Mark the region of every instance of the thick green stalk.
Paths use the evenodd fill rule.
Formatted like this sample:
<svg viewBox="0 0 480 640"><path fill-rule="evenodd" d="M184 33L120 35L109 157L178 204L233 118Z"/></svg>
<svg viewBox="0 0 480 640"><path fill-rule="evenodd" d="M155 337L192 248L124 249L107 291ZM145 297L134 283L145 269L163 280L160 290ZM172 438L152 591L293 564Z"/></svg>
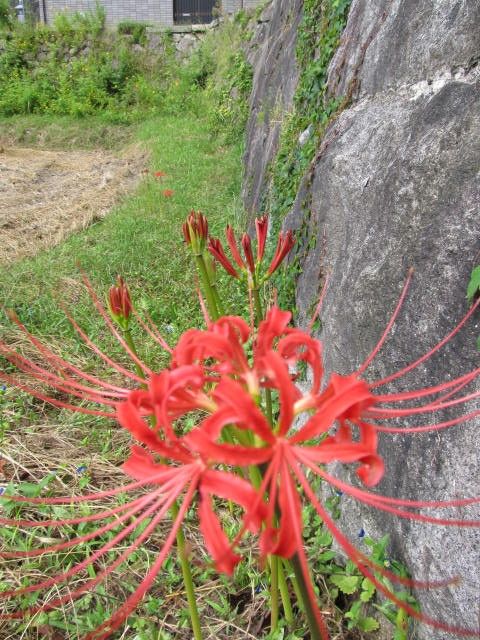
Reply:
<svg viewBox="0 0 480 640"><path fill-rule="evenodd" d="M212 288L203 256L202 254L195 254L196 262L203 288L206 300L208 310L213 320L217 320L220 316L215 296L215 292Z"/></svg>
<svg viewBox="0 0 480 640"><path fill-rule="evenodd" d="M195 595L193 580L188 557L185 546L185 539L182 528L179 528L176 538L177 544L177 553L181 566L184 584L186 592L192 629L195 640L202 640L202 634L200 620ZM171 508L172 519L177 517L179 509L177 503L174 503Z"/></svg>
<svg viewBox="0 0 480 640"><path fill-rule="evenodd" d="M290 596L288 589L287 581L284 569L284 561L280 560L278 564L278 580L281 597L283 606L285 619L288 625L292 625L294 620L293 613L291 605Z"/></svg>
<svg viewBox="0 0 480 640"><path fill-rule="evenodd" d="M279 606L279 598L278 581L280 557L271 554L270 559L270 595L271 617L271 631L278 631Z"/></svg>
<svg viewBox="0 0 480 640"><path fill-rule="evenodd" d="M213 294L217 307L219 315L221 316L225 315L225 309L221 300L217 289L216 284L211 283L211 287L213 292Z"/></svg>
<svg viewBox="0 0 480 640"><path fill-rule="evenodd" d="M298 554L294 554L290 561L294 571L298 590L297 597L300 595L300 601L303 606L303 609L306 615L310 631L311 640L322 640L322 633L318 625L317 618L315 614L315 610L314 605L311 601L310 597Z"/></svg>

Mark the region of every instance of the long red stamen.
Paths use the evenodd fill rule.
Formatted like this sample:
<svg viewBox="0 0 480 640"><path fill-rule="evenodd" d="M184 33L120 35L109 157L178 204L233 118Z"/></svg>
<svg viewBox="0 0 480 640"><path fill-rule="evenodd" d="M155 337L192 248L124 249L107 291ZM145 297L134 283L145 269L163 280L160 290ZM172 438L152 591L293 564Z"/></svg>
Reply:
<svg viewBox="0 0 480 640"><path fill-rule="evenodd" d="M349 490L352 489L359 494L364 495L381 502L414 508L444 508L464 506L480 503L480 497L437 501L416 501L386 496L365 491L342 481L328 473L309 459L308 453L299 447L295 447L293 451L297 459L308 467L316 474L320 476L333 485L342 490L344 487Z"/></svg>
<svg viewBox="0 0 480 640"><path fill-rule="evenodd" d="M388 383L406 374L428 359L439 350L456 335L471 317L480 304L480 297L472 306L466 314L450 333L439 342L428 352L404 368L382 379L368 385L373 389Z"/></svg>
<svg viewBox="0 0 480 640"><path fill-rule="evenodd" d="M145 479L128 484L118 488L79 496L65 497L54 497L50 498L44 497L31 497L11 495L4 494L0 495L0 504L2 500L33 504L67 505L74 503L81 503L101 499L105 497L112 497L136 489L163 482L174 476L178 476L178 468L172 467L167 470L163 470ZM188 472L194 471L195 465L186 465L182 468Z"/></svg>
<svg viewBox="0 0 480 640"><path fill-rule="evenodd" d="M462 404L474 399L480 397L480 390L459 398L438 404L434 404L430 403L419 407L414 407L403 409L377 409L373 407L367 410L364 415L366 416L373 417L376 419L381 418L408 416L416 414L436 411L460 404Z"/></svg>
<svg viewBox="0 0 480 640"><path fill-rule="evenodd" d="M370 426L379 432L396 434L395 433L407 434L427 432L441 430L471 420L480 415L480 409L471 413L463 415L453 419L435 424L423 425L415 427L389 427L389 426L365 423L368 426Z"/></svg>
<svg viewBox="0 0 480 640"><path fill-rule="evenodd" d="M312 316L307 331L308 334L311 335L313 328L315 322L321 311L323 304L328 288L328 286L331 275L330 273L327 273L323 285L319 300L316 307L315 311Z"/></svg>
<svg viewBox="0 0 480 640"><path fill-rule="evenodd" d="M354 561L361 573L373 583L379 591L400 608L404 610L408 615L434 627L446 631L463 635L469 637L477 637L479 632L469 629L454 627L436 620L420 613L404 601L400 600L395 594L376 578L374 574L364 565L372 566L376 572L383 573L380 567L374 563L366 556L360 552L350 542L340 531L327 511L319 502L303 474L297 466L295 463L294 472L306 494L321 518L339 544L343 547L350 558ZM451 582L445 584L451 584Z"/></svg>
<svg viewBox="0 0 480 640"><path fill-rule="evenodd" d="M57 574L43 581L13 590L0 592L0 598L9 598L36 591L48 588L66 581L73 576L85 569L104 555L125 538L160 506L165 499L160 498L140 515L134 519L131 523L100 548L91 555L65 572ZM26 612L33 613L33 611L27 610L8 615L15 618L24 616ZM161 491L157 489L156 494L156 499L160 495ZM45 610L41 604L38 610ZM141 507L134 510L137 513ZM122 520L126 520L124 516Z"/></svg>
<svg viewBox="0 0 480 640"><path fill-rule="evenodd" d="M25 326L13 312L9 312L9 317L19 328L26 336L29 340L43 356L47 362L53 366L58 371L63 372L63 370L72 371L82 378L97 385L119 392L125 392L123 388L113 385L83 371L59 356L32 334L28 330ZM2 342L3 348L9 349L8 345ZM68 320L73 324L72 320L66 311Z"/></svg>
<svg viewBox="0 0 480 640"><path fill-rule="evenodd" d="M356 488L346 483L340 481L317 467L314 472L334 486L351 495L360 501L370 505L380 510L388 512L407 519L415 520L443 526L472 527L476 527L480 526L480 520L448 519L437 518L404 510L398 507L390 506L392 504L401 505L418 508L427 506L417 502L412 504L407 501L396 501L386 500L379 496ZM467 502L461 501L457 501L441 502L436 504L430 505L430 507L443 508L468 504L479 503L480 499L472 499ZM314 470L314 466L303 457L299 455L298 456L310 469Z"/></svg>
<svg viewBox="0 0 480 640"><path fill-rule="evenodd" d="M16 378L0 371L0 379L1 379L35 397L45 402L61 408L69 409L69 410L90 415L100 416L114 419L115 416L115 412L110 412L85 408L78 405L74 405L56 399L41 393L16 379Z"/></svg>
<svg viewBox="0 0 480 640"><path fill-rule="evenodd" d="M87 581L79 588L57 599L35 607L31 607L23 611L16 613L1 615L0 619L10 619L21 618L28 614L33 614L43 611L48 611L74 599L76 599L84 593L92 589L120 565L135 551L157 526L180 493L181 489L178 493L169 497L162 507L158 514L154 517L137 539L112 563L103 571L97 574L95 578ZM141 516L135 520L132 524L114 539L100 549L92 556L82 563L88 562L89 564L108 551L119 541L124 538L136 528L162 504L161 499ZM171 549L169 546L167 552Z"/></svg>
<svg viewBox="0 0 480 640"><path fill-rule="evenodd" d="M190 505L198 484L198 474L192 481L177 516L174 521L170 532L161 551L149 571L136 590L117 611L113 616L94 631L88 634L84 640L103 640L109 636L112 632L119 628L126 618L134 611L138 604L151 587L163 565L168 554L187 511Z"/></svg>
<svg viewBox="0 0 480 640"><path fill-rule="evenodd" d="M410 284L413 274L413 268L410 268L398 302L394 311L384 331L377 344L361 366L356 372L360 375L365 371L378 353L383 345L395 321L402 306Z"/></svg>
<svg viewBox="0 0 480 640"><path fill-rule="evenodd" d="M33 549L25 551L6 551L0 552L0 557L6 559L25 558L36 557L41 555L53 553L64 550L93 539L117 527L126 520L136 513L141 510L150 502L160 495L160 491L158 490L148 496L144 496L133 503L127 504L128 511L114 520L83 536L72 538L67 541L59 543L38 549ZM19 591L12 591L10 592L0 592L0 598L6 597L12 595L20 595ZM34 591L44 587L43 586L31 585L25 588Z"/></svg>
<svg viewBox="0 0 480 640"><path fill-rule="evenodd" d="M20 370L49 386L73 396L114 407L118 404L118 399L125 399L127 392L120 393L109 391L104 391L85 386L77 382L72 378L64 378L59 376L27 359L15 352L5 350L0 343L0 353ZM118 398L114 401L112 398Z"/></svg>
<svg viewBox="0 0 480 640"><path fill-rule="evenodd" d="M142 327L154 341L162 347L166 351L171 354L173 351L160 333L157 327L151 317L145 312L144 313L145 317L147 318L148 324L143 319L138 312L135 307L132 307L132 311L136 319Z"/></svg>
<svg viewBox="0 0 480 640"><path fill-rule="evenodd" d="M62 309L75 330L85 343L100 359L127 378L143 384L144 380L115 361L107 355L91 340L65 308L62 307ZM121 387L117 387L108 383L104 383L106 386L121 389Z"/></svg>
<svg viewBox="0 0 480 640"><path fill-rule="evenodd" d="M455 392L459 390L464 386L480 375L480 368L478 368L460 377L450 381L430 387L404 392L380 395L376 395L375 399L377 403L381 402L388 403L409 400L435 394L455 386L459 385ZM433 404L439 404L440 400L437 398Z"/></svg>
<svg viewBox="0 0 480 640"><path fill-rule="evenodd" d="M87 516L58 520L44 520L38 521L9 519L0 517L0 525L13 526L23 528L39 528L67 526L107 519L110 517L128 509L137 504L145 498L145 496L141 496L141 497L112 509L110 509L94 514Z"/></svg>

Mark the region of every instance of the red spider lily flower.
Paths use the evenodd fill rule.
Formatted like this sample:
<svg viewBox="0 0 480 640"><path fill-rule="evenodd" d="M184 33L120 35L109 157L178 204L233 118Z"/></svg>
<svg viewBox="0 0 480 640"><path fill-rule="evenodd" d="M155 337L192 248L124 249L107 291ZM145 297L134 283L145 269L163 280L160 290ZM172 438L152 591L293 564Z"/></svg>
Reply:
<svg viewBox="0 0 480 640"><path fill-rule="evenodd" d="M237 244L234 231L232 227L229 224L226 229L226 235L228 244L233 257L238 266L242 269L247 268L240 254Z"/></svg>
<svg viewBox="0 0 480 640"><path fill-rule="evenodd" d="M235 269L226 255L220 240L210 237L208 245L208 250L211 254L223 267L230 275L237 279L239 278L239 274Z"/></svg>
<svg viewBox="0 0 480 640"><path fill-rule="evenodd" d="M122 277L118 275L117 280L117 285L110 287L108 299L110 312L115 321L124 329L128 327L130 317L132 310L132 305L129 290Z"/></svg>
<svg viewBox="0 0 480 640"><path fill-rule="evenodd" d="M256 261L253 254L251 237L246 233L243 234L241 241L244 257L241 255L233 229L229 224L226 230L226 238L234 261L242 272L249 272L253 277L254 287L259 277L258 268L264 257L268 226L268 216L265 215L255 219L257 243ZM269 278L278 268L295 243L292 231L285 233L280 232L275 253L267 271L260 280L260 283ZM234 277L239 277L233 265L227 257L220 241L212 239L208 247L210 252L222 265L228 273Z"/></svg>
<svg viewBox="0 0 480 640"><path fill-rule="evenodd" d="M257 239L257 262L261 262L263 258L265 250L265 246L267 237L268 225L268 215L264 215L259 218L255 218L255 224Z"/></svg>
<svg viewBox="0 0 480 640"><path fill-rule="evenodd" d="M418 511L479 503L479 498L458 499L441 501L418 501L390 497L364 490L337 479L319 465L334 462L357 465L357 476L366 487L376 486L385 473L384 462L378 452L378 434L383 431L407 433L438 430L456 425L480 415L480 410L463 414L453 419L412 428L381 425L381 419L404 418L421 413L435 414L446 408L463 405L469 400L480 397L480 391L457 397L464 386L479 376L480 368L458 378L439 385L402 393L378 394L374 390L391 380L400 377L423 362L455 335L474 311L475 305L454 330L427 354L393 376L369 384L361 379L358 372L348 376L333 375L325 389L320 391L322 371L320 343L301 331L286 327L291 315L275 308L270 311L258 333L252 370L260 384L278 395L280 408L275 424L271 426L246 388L244 370L236 379L222 377L211 396L219 408L209 419L186 436L190 446L206 457L228 465L267 465L259 494L268 502L268 513L261 536L261 549L264 554L271 553L287 557L297 554L312 597L314 596L303 546L300 491L314 507L335 538L366 578L372 581L379 590L410 615L440 629L468 636L476 636L478 632L468 629L459 629L421 614L397 598L393 592L378 580L377 575L382 574L391 580L421 588L444 586L452 581L426 583L400 578L375 563L348 541L316 496L307 479L306 469L363 503L403 518L447 526L479 527L480 521L437 517ZM306 361L312 369L313 384L307 392L302 391L293 383L291 366ZM241 439L242 444L225 444L222 440L223 431L230 423L253 436ZM205 361L218 359L216 349L209 350L206 342L190 355ZM361 374L377 353L385 338L386 332L360 370ZM317 621L324 638L329 638L318 608ZM296 418L302 413L307 415L306 423L296 429ZM416 407L408 406L413 398L421 402L424 397L430 399ZM388 329L398 312L397 308Z"/></svg>
<svg viewBox="0 0 480 640"><path fill-rule="evenodd" d="M377 579L378 573L398 583L426 588L451 584L451 579L440 583L420 582L398 577L360 552L342 533L310 486L307 471L365 504L403 518L442 525L478 528L480 521L429 516L428 509L457 507L480 502L478 498L426 501L386 496L371 491L386 471L377 447L381 431L411 433L449 428L480 415L480 410L465 412L464 403L480 397L480 391L461 394L466 385L480 376L479 368L449 382L401 393L380 393L378 388L416 368L457 334L480 304L480 299L453 330L429 352L400 371L381 380L367 382L361 377L380 349L395 320L406 293L408 280L394 313L376 347L357 371L348 376L333 375L323 388L322 344L307 333L289 326L291 314L273 307L255 334L243 319L229 315L209 324L207 330L187 330L173 350L169 369L156 374L137 358L133 361L145 372L146 380L130 373L130 380L142 386L130 392L81 372L39 342L17 321L47 363L43 369L0 342L1 353L28 374L61 392L106 406L110 410L99 415L115 416L141 446L134 446L123 470L136 481L122 489L76 499L82 501L148 486L149 493L105 514L106 519L114 515L118 525L134 518L113 540L93 554L93 563L136 529L139 523L148 522L144 531L105 571L72 592L76 596L95 586L150 535L174 501L181 500L179 513L156 559L139 586L115 615L87 638L105 638L121 625L156 579L185 514L199 495L198 514L206 546L218 569L230 574L240 558L233 548L245 530L260 531L260 552L297 557L313 604L315 597L303 544L301 510L303 500L312 504L340 546L363 573L379 590L410 615L436 627L473 637L477 631L456 628L418 613ZM246 512L241 530L235 540L229 542L211 502L214 496L237 503ZM61 583L86 568L85 562L44 582L0 594L5 598ZM366 488L343 482L321 466L334 461L355 466L359 480ZM278 402L279 411L271 422L261 410L260 389L268 389ZM263 479L256 490L234 471L252 465L262 465ZM418 414L434 415L432 422L419 427L389 426L392 418L399 420ZM311 370L312 384L306 391L297 385L295 369L306 363ZM128 346L92 292L94 303L128 354ZM186 434L181 422L194 411L199 415L197 425ZM445 421L434 420L444 409L457 407L460 415ZM314 610L323 639L329 637L319 609ZM48 610L64 601L60 598L26 611ZM9 496L9 500L51 503L62 499L29 499ZM93 346L96 354L123 374L123 369ZM41 395L54 404L78 410L76 405ZM86 538L64 543L68 549ZM6 617L20 618L25 612L14 612ZM10 552L37 555L44 551ZM111 522L96 532L110 531ZM72 322L83 339L85 334ZM10 383L16 379L3 375ZM297 427L299 417L306 419Z"/></svg>
<svg viewBox="0 0 480 640"><path fill-rule="evenodd" d="M281 232L279 234L276 250L273 258L267 272L268 275L272 275L278 268L286 256L290 251L293 247L295 243L295 239L291 230L290 230L285 233Z"/></svg>
<svg viewBox="0 0 480 640"><path fill-rule="evenodd" d="M167 174L164 172L160 170L154 172L154 177L158 179L162 179L162 178L166 177Z"/></svg>
<svg viewBox="0 0 480 640"><path fill-rule="evenodd" d="M172 197L174 194L174 190L170 189L166 189L162 191L162 195L167 198Z"/></svg>
<svg viewBox="0 0 480 640"><path fill-rule="evenodd" d="M207 219L200 211L196 212L192 210L186 220L182 227L183 234L186 244L191 245L194 251L199 254L203 252L208 236L208 223Z"/></svg>
<svg viewBox="0 0 480 640"><path fill-rule="evenodd" d="M255 263L252 250L251 240L248 234L244 232L241 242L246 261L249 270L251 274L255 274Z"/></svg>

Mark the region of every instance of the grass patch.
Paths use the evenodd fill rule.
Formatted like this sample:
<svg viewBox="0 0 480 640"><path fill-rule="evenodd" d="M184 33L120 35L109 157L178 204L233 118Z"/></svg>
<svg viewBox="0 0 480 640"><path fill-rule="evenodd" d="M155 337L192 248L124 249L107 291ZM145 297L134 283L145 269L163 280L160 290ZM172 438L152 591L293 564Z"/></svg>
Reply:
<svg viewBox="0 0 480 640"><path fill-rule="evenodd" d="M195 282L189 259L182 246L181 224L191 209L200 209L208 215L217 234L228 223L234 220L239 206L238 195L240 188L240 145L218 147L204 121L185 115L152 118L137 128L136 139L150 148L152 172L145 177L136 193L129 197L103 220L95 223L85 231L71 237L61 245L38 256L15 264L3 275L0 290L0 305L16 309L33 330L45 335L62 331L63 323L55 298L76 299L75 311L89 323L97 321L71 281L79 278L79 263L100 291L105 291L119 273L127 278L139 307L147 309L161 325L168 326L169 331L177 335L200 319L195 294ZM152 174L159 169L167 176L159 180ZM162 194L167 189L174 190L170 198ZM86 131L91 130L90 123L84 122Z"/></svg>

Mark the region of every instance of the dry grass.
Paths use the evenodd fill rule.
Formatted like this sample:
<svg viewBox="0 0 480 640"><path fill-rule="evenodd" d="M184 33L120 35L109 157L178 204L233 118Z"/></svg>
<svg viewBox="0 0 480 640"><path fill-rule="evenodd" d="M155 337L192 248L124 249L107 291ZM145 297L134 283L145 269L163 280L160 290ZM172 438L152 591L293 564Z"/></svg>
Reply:
<svg viewBox="0 0 480 640"><path fill-rule="evenodd" d="M102 151L52 151L18 148L0 148L0 264L9 263L23 257L35 255L38 251L58 244L72 232L85 228L95 220L102 218L121 196L132 190L139 182L147 163L147 154L137 146L131 146L118 155Z"/></svg>

